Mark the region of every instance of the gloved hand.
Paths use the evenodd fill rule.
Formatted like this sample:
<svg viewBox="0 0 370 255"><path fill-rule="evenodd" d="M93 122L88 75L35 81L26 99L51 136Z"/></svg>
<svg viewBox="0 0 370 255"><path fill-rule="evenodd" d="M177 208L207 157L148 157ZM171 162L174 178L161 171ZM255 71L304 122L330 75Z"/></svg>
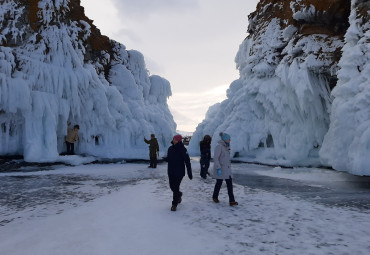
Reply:
<svg viewBox="0 0 370 255"><path fill-rule="evenodd" d="M219 169L221 168L217 169L217 175L220 176L221 176L221 169Z"/></svg>

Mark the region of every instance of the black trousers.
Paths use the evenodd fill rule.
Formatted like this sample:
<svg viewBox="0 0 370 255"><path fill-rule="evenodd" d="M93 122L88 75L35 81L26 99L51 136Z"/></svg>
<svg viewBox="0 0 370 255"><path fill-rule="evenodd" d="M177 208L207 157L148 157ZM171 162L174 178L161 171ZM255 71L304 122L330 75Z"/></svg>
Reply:
<svg viewBox="0 0 370 255"><path fill-rule="evenodd" d="M155 168L157 167L157 157L155 154L154 156L150 156L150 167Z"/></svg>
<svg viewBox="0 0 370 255"><path fill-rule="evenodd" d="M173 205L177 206L180 199L182 195L182 192L180 192L180 185L183 178L184 177L169 177L169 181L170 189L172 190L173 194L173 198L172 205Z"/></svg>
<svg viewBox="0 0 370 255"><path fill-rule="evenodd" d="M69 155L73 155L74 153L74 143L71 143L66 141L67 150L67 154Z"/></svg>
<svg viewBox="0 0 370 255"><path fill-rule="evenodd" d="M228 194L229 198L229 202L234 202L235 200L233 192L233 188L232 179L230 176L230 179L225 179L227 186ZM213 194L213 198L217 198L218 199L219 194L221 186L222 186L223 180L224 179L217 179L217 181L215 185Z"/></svg>
<svg viewBox="0 0 370 255"><path fill-rule="evenodd" d="M210 166L210 162L207 160L205 160L201 158L200 163L201 168L200 171L200 176L204 178L207 176L209 167Z"/></svg>

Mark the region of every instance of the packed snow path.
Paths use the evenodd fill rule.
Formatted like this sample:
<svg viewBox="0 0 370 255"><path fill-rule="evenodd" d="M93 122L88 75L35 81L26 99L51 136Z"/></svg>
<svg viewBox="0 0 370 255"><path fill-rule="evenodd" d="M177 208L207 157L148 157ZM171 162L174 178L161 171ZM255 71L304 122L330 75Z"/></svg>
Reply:
<svg viewBox="0 0 370 255"><path fill-rule="evenodd" d="M200 180L198 162L193 162L194 179L190 181L186 176L182 184L183 200L176 212L170 212L171 196L166 177L166 164L162 164L156 169L148 169L146 165L134 164L89 165L73 167L65 167L51 171L23 173L0 173L0 181L9 178L23 179L23 185L26 187L29 179L49 180L54 184L59 177L65 185L42 185L37 189L25 188L19 196L27 197L27 193L39 196L40 202L32 201L24 208L17 205L17 209L1 204L0 253L8 255L27 254L49 255L54 254L108 254L277 254L357 254L367 254L370 249L368 238L370 231L370 221L369 210L350 207L331 207L300 198L235 184L234 189L239 206L231 208L228 204L226 186L222 186L219 204L212 203L211 196L214 183L212 179ZM311 178L330 177L332 181L339 173L322 170L311 173ZM238 174L254 170L259 166L242 164L233 166ZM283 176L284 169L270 169L269 174ZM53 193L60 191L54 200L50 198L42 199L42 194ZM5 218L10 220L4 223Z"/></svg>

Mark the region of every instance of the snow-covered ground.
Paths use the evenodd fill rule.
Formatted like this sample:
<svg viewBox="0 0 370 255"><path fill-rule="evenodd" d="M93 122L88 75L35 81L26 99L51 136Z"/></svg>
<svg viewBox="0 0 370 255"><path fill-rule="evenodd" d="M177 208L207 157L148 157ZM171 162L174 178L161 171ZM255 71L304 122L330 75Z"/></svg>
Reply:
<svg viewBox="0 0 370 255"><path fill-rule="evenodd" d="M315 203L302 199L234 184L235 199L240 203L237 207L229 207L225 185L220 192L220 204L212 203L211 196L215 180L210 179L204 180L199 177L199 163L192 160L194 179L190 181L186 176L182 182L183 200L176 212L170 212L171 195L166 176L166 163L160 164L157 169L148 169L145 164L128 164L124 163L62 167L50 171L1 173L0 179L11 178L24 181L26 187L27 178L48 179L63 177L66 186L71 183L65 180L74 178L75 183L66 189L58 188L64 194L76 194L53 201L49 199L26 208L16 210L10 206L2 205L0 212L0 254L8 255L25 254L49 255L54 254L105 255L124 254L250 254L357 254L368 254L370 247L368 240L370 233L370 220L369 211L353 208L331 207ZM311 178L304 178L304 171L293 171L277 168L270 168L244 164L233 164L235 172L239 174L252 171L262 174L281 178L298 179L302 178L303 182L330 181L343 173L320 169L311 169ZM75 195L80 193L92 194L93 198L84 200ZM38 189L51 193L57 191L44 186ZM23 196L35 191L30 188Z"/></svg>

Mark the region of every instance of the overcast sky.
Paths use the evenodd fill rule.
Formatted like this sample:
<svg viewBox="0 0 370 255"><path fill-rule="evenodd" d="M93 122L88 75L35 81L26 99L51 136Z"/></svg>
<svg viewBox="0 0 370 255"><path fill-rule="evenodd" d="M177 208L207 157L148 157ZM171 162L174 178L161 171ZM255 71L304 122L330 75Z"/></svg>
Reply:
<svg viewBox="0 0 370 255"><path fill-rule="evenodd" d="M129 49L139 50L144 56L149 73L159 75L170 81L173 96L169 100L169 106L180 131L194 131L196 127L204 118L208 107L226 98L226 91L231 82L240 77L234 60L240 44L247 35L248 15L255 10L258 0L118 0L81 0L81 4L85 7L85 13L101 31L101 33L123 44Z"/></svg>

